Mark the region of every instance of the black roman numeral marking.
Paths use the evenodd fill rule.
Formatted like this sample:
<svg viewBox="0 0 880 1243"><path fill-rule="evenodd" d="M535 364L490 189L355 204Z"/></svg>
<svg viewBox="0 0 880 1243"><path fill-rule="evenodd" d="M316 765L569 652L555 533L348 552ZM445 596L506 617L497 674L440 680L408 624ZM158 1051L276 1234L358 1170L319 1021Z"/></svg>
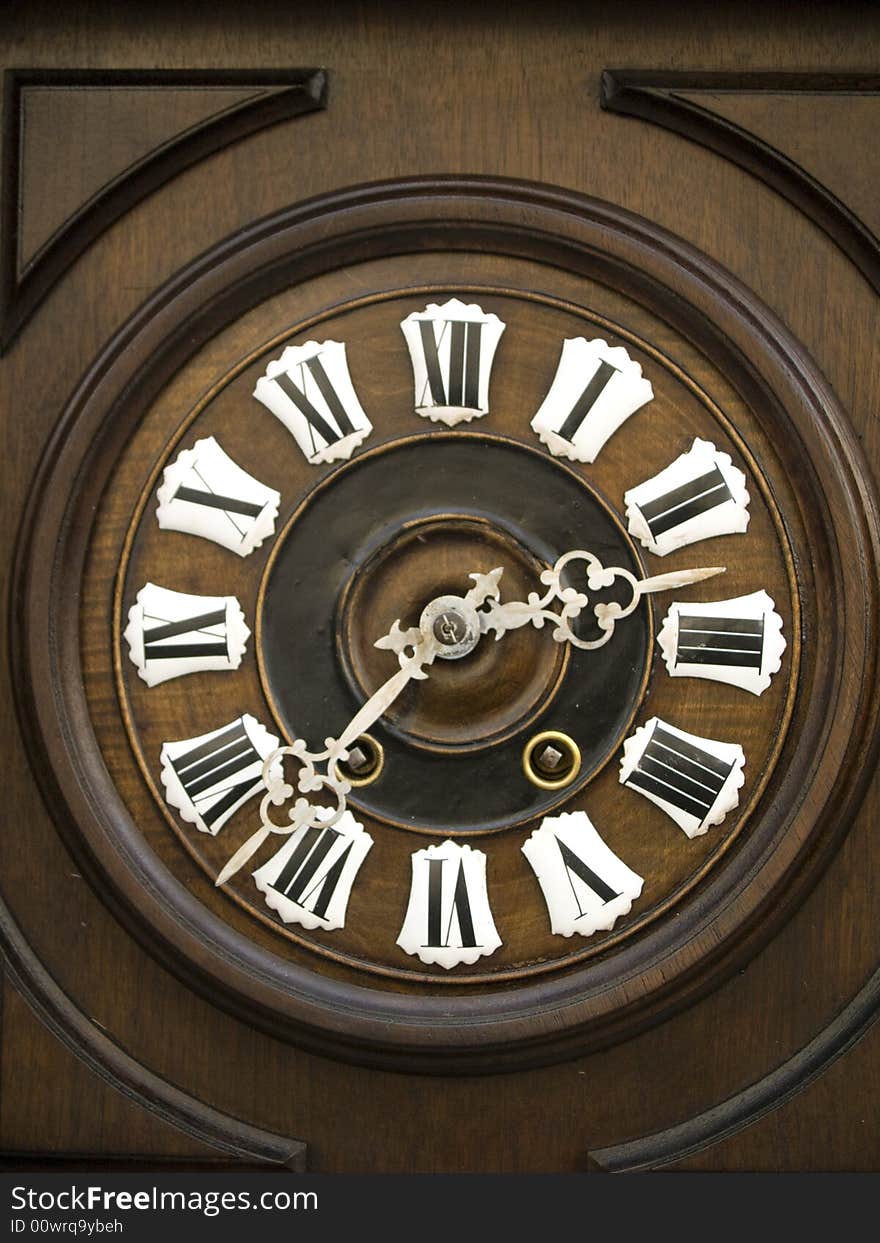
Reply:
<svg viewBox="0 0 880 1243"><path fill-rule="evenodd" d="M306 420L310 430L313 453L317 452L321 446L316 443L314 433L318 433L327 446L354 432L355 428L345 408L325 371L320 356L316 355L308 359L304 364L308 369L340 430L336 431L306 396L304 389L296 385L290 375L283 371L273 378L285 394L297 407Z"/></svg>
<svg viewBox="0 0 880 1243"><path fill-rule="evenodd" d="M256 762L262 764L262 759L253 746L240 719L220 734L209 739L170 761L187 795L205 823L209 828L242 798L256 792L262 784L261 778L249 777L238 782L234 777Z"/></svg>
<svg viewBox="0 0 880 1243"><path fill-rule="evenodd" d="M442 902L444 866L447 861L442 859L432 859L428 861L429 869L427 935L426 947L448 947L453 918L457 915L462 947L476 947L477 945L463 862L460 861L456 878L452 906L445 932L442 928Z"/></svg>
<svg viewBox="0 0 880 1243"><path fill-rule="evenodd" d="M260 514L264 506L209 491L204 491L180 485L172 498L221 510L225 512L240 514L244 516L255 518Z"/></svg>
<svg viewBox="0 0 880 1243"><path fill-rule="evenodd" d="M570 411L557 434L561 437L571 442L603 391L614 375L620 370L605 360L601 360L597 369Z"/></svg>
<svg viewBox="0 0 880 1243"><path fill-rule="evenodd" d="M180 484L172 499L200 505L221 511L240 537L244 539L247 532L235 519L234 515L255 519L259 516L264 506L216 493L210 490L194 489Z"/></svg>
<svg viewBox="0 0 880 1243"><path fill-rule="evenodd" d="M434 326L437 321L419 320L419 326L432 402L435 406L477 408L479 403L479 383L482 322L451 320L443 321L440 338L450 331L450 352L447 377L445 383L439 356L439 342L435 337Z"/></svg>
<svg viewBox="0 0 880 1243"><path fill-rule="evenodd" d="M339 854L322 879L314 880L316 874L329 853L340 838L340 834L331 828L309 827L272 886L276 890L295 903L304 906L318 887L320 887L312 912L324 919L352 846L351 841Z"/></svg>
<svg viewBox="0 0 880 1243"><path fill-rule="evenodd" d="M578 910L579 917L585 914L580 905L575 886L572 880L572 873L581 879L600 899L604 905L621 895L613 889L558 837L556 839L572 892L573 897Z"/></svg>
<svg viewBox="0 0 880 1243"><path fill-rule="evenodd" d="M214 492L209 486L202 475L193 467L193 472L202 481L205 490L191 488L184 485L178 487L172 499L220 510L242 540L246 537L247 530L235 519L234 515L256 519L262 511L264 504L257 504Z"/></svg>
<svg viewBox="0 0 880 1243"><path fill-rule="evenodd" d="M731 499L732 495L717 464L711 471L651 501L638 505L655 539L669 530Z"/></svg>
<svg viewBox="0 0 880 1243"><path fill-rule="evenodd" d="M704 749L676 736L657 724L638 764L627 780L626 784L652 793L702 821L711 809L734 766L733 762L722 760Z"/></svg>
<svg viewBox="0 0 880 1243"><path fill-rule="evenodd" d="M209 627L225 623L226 612L224 608L174 622L163 622L159 625L144 629L144 660L173 659L218 655L228 657L227 638L220 639L214 635L206 635L201 641L178 644L170 643L165 641L180 635L188 634L197 635Z"/></svg>
<svg viewBox="0 0 880 1243"><path fill-rule="evenodd" d="M679 629L676 662L747 667L761 670L763 655L764 633L764 617L756 619L702 616L679 613Z"/></svg>

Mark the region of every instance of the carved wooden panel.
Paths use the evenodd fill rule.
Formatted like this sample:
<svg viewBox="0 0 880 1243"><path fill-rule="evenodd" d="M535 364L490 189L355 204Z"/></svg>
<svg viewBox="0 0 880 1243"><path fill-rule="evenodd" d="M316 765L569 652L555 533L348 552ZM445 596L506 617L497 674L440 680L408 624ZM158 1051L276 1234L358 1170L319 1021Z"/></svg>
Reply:
<svg viewBox="0 0 880 1243"><path fill-rule="evenodd" d="M852 128L868 130L880 121L880 78L871 74L704 72L606 70L602 80L602 105L608 110L638 117L665 126L721 154L784 195L824 229L876 287L880 289L880 261L877 238L878 216L871 160L852 159Z"/></svg>
<svg viewBox="0 0 880 1243"><path fill-rule="evenodd" d="M461 27L440 10L417 23L384 7L262 15L219 4L211 21L183 12L174 36L149 12L128 30L35 9L27 21L1 18L7 51L3 195L4 344L0 381L9 466L1 499L17 712L5 663L0 711L10 817L0 842L8 971L3 984L0 1145L10 1162L210 1160L328 1170L878 1169L880 1152L860 1121L880 1107L874 905L880 876L872 650L874 486L880 455L880 273L876 237L877 16L840 12L831 37L819 13L805 10L795 26L770 5L759 26L714 14L698 25L673 8L649 25L635 9L599 25L563 4L541 13L483 8ZM113 531L90 547L93 514L132 516L139 497L108 488L108 446L80 441L77 471L70 470L80 409L115 410L108 425L139 461L141 489L162 459L149 419L163 417L171 434L245 353L312 315L349 315L348 303L396 298L402 285L442 287L449 240L457 252L456 282L472 281L558 299L626 328L660 352L675 348L679 371L725 409L749 409L796 554L796 575L806 598L800 638L813 697L812 725L795 724L792 741L813 736L811 756L774 784L760 824L785 823L798 774L817 805L834 792L788 885L767 889L720 953L682 970L637 1023L579 1028L552 1051L568 1060L499 1075L364 1069L350 1047L368 1027L360 1010L340 1048L271 1019L264 979L234 980L183 936L180 910L219 915L237 936L251 917L221 896L167 828L149 859L137 837L113 837L127 812L93 778L108 772L99 752L77 773L90 731L86 714L63 717L31 677L67 634L58 702L82 703L82 651L107 754L132 768L125 798L146 807L152 797L113 718L116 693L93 678L113 648L111 606L96 586L116 555ZM23 515L57 505L62 549L82 551L100 624L87 651L78 646L73 589L50 600L41 587L77 572L73 559L52 563L21 537ZM470 186L480 247L443 218L441 231L403 229L412 179L427 175L439 218L450 186L438 174ZM784 874L790 837L742 834L729 853L743 880ZM241 267L232 291L210 281L227 260L260 254L319 198L310 247ZM812 451L796 466L801 423L788 421L781 393L814 412ZM636 253L646 230L669 231L665 276ZM381 396L395 346L363 329L379 361L364 389ZM537 225L552 195L578 253ZM625 281L608 237L636 215ZM518 218L506 241L478 202L481 192ZM266 926L255 937L271 976L285 940ZM374 181L397 187L383 221L368 218ZM158 883L138 890L129 865L139 850ZM800 534L835 530L829 563ZM519 356L526 389L544 363L530 347ZM61 493L75 483L84 502L63 521ZM501 1070L491 1041L469 1070ZM518 386L508 379L504 418L516 423ZM334 91L327 108L323 72L289 65L329 65ZM706 885L684 912L696 931ZM392 223L401 231L389 256L378 242ZM349 233L344 255L327 244L335 229ZM843 609L826 635L828 599ZM37 476L59 492L34 496ZM342 969L324 977L343 993ZM38 731L33 696L44 696Z"/></svg>
<svg viewBox="0 0 880 1243"><path fill-rule="evenodd" d="M5 347L66 268L111 224L145 196L195 162L264 127L326 106L326 75L316 68L283 72L67 71L8 69L4 78L4 159L2 281L0 337Z"/></svg>

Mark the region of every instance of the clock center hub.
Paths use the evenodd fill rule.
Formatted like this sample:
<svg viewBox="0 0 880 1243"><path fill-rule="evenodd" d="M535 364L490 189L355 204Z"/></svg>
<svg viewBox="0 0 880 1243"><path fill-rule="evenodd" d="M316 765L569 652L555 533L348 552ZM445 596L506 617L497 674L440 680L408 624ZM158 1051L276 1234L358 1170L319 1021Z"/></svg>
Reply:
<svg viewBox="0 0 880 1243"><path fill-rule="evenodd" d="M530 626L507 634L501 644L481 634L478 612L463 596L472 585L469 574L503 567L504 594L523 599L537 584L545 564L498 523L469 515L443 514L408 521L388 537L353 575L342 596L337 644L338 659L357 699L366 699L394 672L393 655L374 644L398 620L403 628L415 626L436 638L439 648L428 678L413 682L391 706L383 720L410 744L434 750L473 750L493 745L525 728L552 701L569 661L567 650Z"/></svg>
<svg viewBox="0 0 880 1243"><path fill-rule="evenodd" d="M476 610L462 598L448 595L434 599L423 611L418 625L424 634L429 630L440 645L437 655L441 659L456 660L471 653L479 641L481 631Z"/></svg>

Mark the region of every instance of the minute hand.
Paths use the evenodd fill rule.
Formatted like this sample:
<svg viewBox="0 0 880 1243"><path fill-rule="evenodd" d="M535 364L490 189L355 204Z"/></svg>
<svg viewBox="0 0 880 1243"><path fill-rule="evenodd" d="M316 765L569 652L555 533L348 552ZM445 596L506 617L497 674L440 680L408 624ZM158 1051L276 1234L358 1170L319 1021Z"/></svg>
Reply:
<svg viewBox="0 0 880 1243"><path fill-rule="evenodd" d="M390 678L366 701L353 718L334 745L334 752L345 751L383 715L412 679L425 677L420 664L406 665Z"/></svg>
<svg viewBox="0 0 880 1243"><path fill-rule="evenodd" d="M261 826L226 863L215 881L216 886L222 886L247 862L272 833L288 835L298 829L309 826L329 828L340 819L346 807L345 796L352 786L338 773L337 765L348 758L348 748L381 717L413 679L425 679L424 665L434 662L437 646L432 637L419 634L411 655L401 657L401 668L375 691L361 707L337 739L327 738L323 752L309 752L305 740L299 739L290 746L276 749L264 761L262 775L267 790L260 807ZM278 825L269 816L270 805L280 806L294 796L294 790L278 771L278 763L286 755L294 758L302 765L297 787L303 794L327 789L337 796L335 811L302 798L295 800L288 824ZM323 774L317 770L317 764L327 765Z"/></svg>

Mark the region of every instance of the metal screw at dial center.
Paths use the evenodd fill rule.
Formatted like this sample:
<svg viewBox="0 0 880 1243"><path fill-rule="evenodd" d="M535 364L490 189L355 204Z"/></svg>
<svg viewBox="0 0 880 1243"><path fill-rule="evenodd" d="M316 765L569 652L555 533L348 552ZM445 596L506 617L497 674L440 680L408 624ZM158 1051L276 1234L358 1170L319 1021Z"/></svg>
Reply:
<svg viewBox="0 0 880 1243"><path fill-rule="evenodd" d="M436 639L445 646L451 646L462 641L466 633L466 623L461 615L451 610L446 610L435 619L433 626L433 632Z"/></svg>

